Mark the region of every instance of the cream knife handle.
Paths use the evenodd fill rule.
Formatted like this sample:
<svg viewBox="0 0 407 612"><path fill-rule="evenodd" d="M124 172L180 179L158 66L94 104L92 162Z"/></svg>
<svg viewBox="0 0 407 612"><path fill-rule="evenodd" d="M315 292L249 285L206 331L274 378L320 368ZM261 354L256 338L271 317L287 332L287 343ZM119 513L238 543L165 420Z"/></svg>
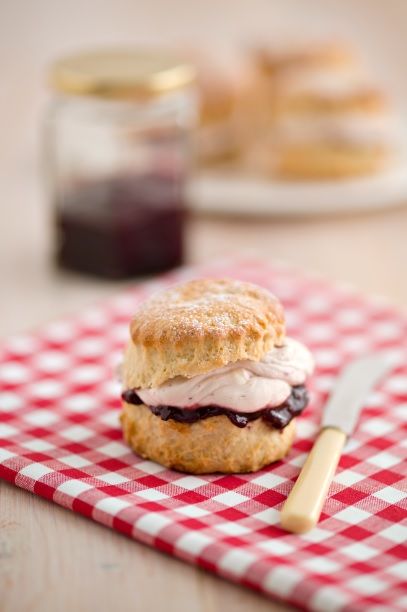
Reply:
<svg viewBox="0 0 407 612"><path fill-rule="evenodd" d="M317 523L333 477L337 467L346 438L346 434L337 428L327 427L321 431L302 469L298 478L281 511L281 526L288 531L296 533L304 533L314 527Z"/></svg>

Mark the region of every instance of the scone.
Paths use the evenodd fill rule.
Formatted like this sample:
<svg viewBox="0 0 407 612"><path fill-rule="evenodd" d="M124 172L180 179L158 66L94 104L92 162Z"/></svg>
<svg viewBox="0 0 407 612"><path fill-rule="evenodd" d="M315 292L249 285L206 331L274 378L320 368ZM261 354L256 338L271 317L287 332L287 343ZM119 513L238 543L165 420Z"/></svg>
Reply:
<svg viewBox="0 0 407 612"><path fill-rule="evenodd" d="M298 99L304 91L309 94L309 88L335 86L339 83L352 81L358 78L360 67L358 59L351 48L344 44L306 41L302 43L274 43L261 46L252 51L250 66L247 71L245 90L239 105L241 132L251 134L251 142L254 148L265 146L269 148L271 134L278 115L285 106Z"/></svg>
<svg viewBox="0 0 407 612"><path fill-rule="evenodd" d="M291 447L295 433L295 419L306 406L308 398L304 383L313 370L313 359L308 349L298 342L285 336L284 312L281 303L269 292L255 285L238 281L206 279L190 281L153 296L141 305L130 325L130 340L125 352L122 375L124 389L121 419L125 440L139 455L171 468L190 473L234 473L255 471L285 456Z"/></svg>
<svg viewBox="0 0 407 612"><path fill-rule="evenodd" d="M395 143L395 119L387 98L380 90L350 81L331 83L330 88L321 82L317 88L317 78L313 90L310 84L309 90L282 91L275 101L275 121L273 134L275 158L272 162L276 175L293 178L336 178L370 174L381 170L390 163Z"/></svg>
<svg viewBox="0 0 407 612"><path fill-rule="evenodd" d="M248 160L264 174L286 179L321 179L342 178L371 174L381 171L392 163L397 147L397 127L393 110L387 98L380 89L372 85L357 58L349 47L342 45L310 45L303 48L264 49L257 52L256 61L258 78L263 85L263 93L256 98L262 102L262 108L256 113L260 127L255 143L249 151Z"/></svg>
<svg viewBox="0 0 407 612"><path fill-rule="evenodd" d="M305 69L337 71L353 71L358 70L360 62L356 52L348 43L341 41L316 41L304 40L297 42L288 40L283 43L276 41L271 44L260 46L253 53L255 62L259 71L269 78L279 77L283 74L299 69L301 71Z"/></svg>

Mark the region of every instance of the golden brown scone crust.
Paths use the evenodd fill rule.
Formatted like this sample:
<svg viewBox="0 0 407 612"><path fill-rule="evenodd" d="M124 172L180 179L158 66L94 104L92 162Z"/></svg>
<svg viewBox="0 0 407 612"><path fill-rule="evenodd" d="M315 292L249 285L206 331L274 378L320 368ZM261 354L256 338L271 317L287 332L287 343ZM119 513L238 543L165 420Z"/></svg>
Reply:
<svg viewBox="0 0 407 612"><path fill-rule="evenodd" d="M361 112L369 114L384 113L388 112L390 108L389 98L381 90L370 87L361 86L354 91L334 96L327 96L317 92L292 93L284 91L284 85L280 90L276 91L274 106L275 119L277 119L282 116L293 113L306 116L309 113L321 113L328 114Z"/></svg>
<svg viewBox="0 0 407 612"><path fill-rule="evenodd" d="M123 402L123 409L121 419L125 440L138 455L168 467L184 472L199 474L219 472L224 473L239 473L256 471L267 465L284 457L291 447L295 434L295 418L282 431L271 428L260 418L251 422L243 429L232 424L226 416L215 416L189 424L178 423L173 420L163 421L160 417L153 414L146 405L134 405Z"/></svg>
<svg viewBox="0 0 407 612"><path fill-rule="evenodd" d="M385 146L353 146L340 143L336 145L323 144L290 146L282 147L278 154L277 159L274 163L273 170L274 174L282 178L297 179L316 179L343 178L367 175L381 171L391 164L391 155Z"/></svg>
<svg viewBox="0 0 407 612"><path fill-rule="evenodd" d="M359 60L353 49L348 45L337 42L320 42L303 46L294 47L286 49L286 52L276 51L271 48L261 48L254 52L254 59L259 69L270 75L274 75L290 69L306 69L311 68L315 69L324 68L336 69L347 68L351 69L359 64Z"/></svg>
<svg viewBox="0 0 407 612"><path fill-rule="evenodd" d="M243 359L260 360L273 346L282 344L285 332L283 307L277 299L266 290L252 284L233 280L204 279L191 281L171 288L154 296L141 305L130 326L131 338L125 353L122 376L125 388L147 388L156 387L175 376L192 377Z"/></svg>

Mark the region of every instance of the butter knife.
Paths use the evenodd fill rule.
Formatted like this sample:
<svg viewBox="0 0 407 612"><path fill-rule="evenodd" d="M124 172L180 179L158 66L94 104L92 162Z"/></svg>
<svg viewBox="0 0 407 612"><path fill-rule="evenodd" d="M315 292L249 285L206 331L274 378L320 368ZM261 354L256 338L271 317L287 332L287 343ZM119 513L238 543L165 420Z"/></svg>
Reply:
<svg viewBox="0 0 407 612"><path fill-rule="evenodd" d="M357 359L345 367L331 396L324 410L320 432L295 484L288 497L281 511L281 525L286 530L295 533L303 533L310 530L318 523L322 509L324 503L346 441L355 429L361 409L368 393L375 385L393 366L393 361L384 353L377 353L372 355Z"/></svg>

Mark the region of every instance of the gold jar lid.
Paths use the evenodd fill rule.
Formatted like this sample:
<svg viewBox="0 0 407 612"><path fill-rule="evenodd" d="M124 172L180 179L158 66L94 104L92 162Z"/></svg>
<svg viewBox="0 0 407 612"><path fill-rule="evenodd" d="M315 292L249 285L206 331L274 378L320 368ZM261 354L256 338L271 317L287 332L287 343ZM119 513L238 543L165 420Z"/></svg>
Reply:
<svg viewBox="0 0 407 612"><path fill-rule="evenodd" d="M145 51L133 49L106 49L80 53L63 58L55 62L51 70L51 84L57 90L69 94L100 97L112 99L139 99L158 95L186 87L195 80L195 70L192 65L163 52Z"/></svg>

